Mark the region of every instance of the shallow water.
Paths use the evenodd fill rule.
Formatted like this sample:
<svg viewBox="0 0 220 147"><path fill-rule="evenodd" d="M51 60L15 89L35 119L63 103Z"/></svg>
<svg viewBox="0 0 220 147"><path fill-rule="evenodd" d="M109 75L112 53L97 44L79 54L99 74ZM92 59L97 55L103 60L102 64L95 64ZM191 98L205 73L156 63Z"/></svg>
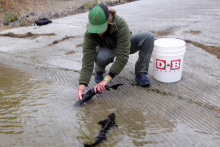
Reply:
<svg viewBox="0 0 220 147"><path fill-rule="evenodd" d="M94 139L99 133L101 126L96 123L105 119L109 114L114 112L116 116L116 123L119 127L110 129L107 135L107 140L98 146L147 146L145 145L160 146L166 145L171 146L192 146L193 144L200 145L216 145L219 140L219 134L203 132L199 128L194 128L183 122L176 119L171 119L172 112L164 114L165 106L154 106L149 98L145 104L140 100L135 102L135 96L140 96L128 89L122 88L117 92L108 91L96 96L94 101L84 107L78 108L74 108L76 92L76 87L69 84L65 84L65 80L58 82L52 80L43 79L7 66L0 65L0 146L82 146L81 142L90 144L94 142ZM122 96L127 94L134 95L133 100ZM170 109L174 108L170 105Z"/></svg>
<svg viewBox="0 0 220 147"><path fill-rule="evenodd" d="M58 86L47 80L45 81L32 76L24 72L8 67L0 65L0 106L0 138L1 145L6 146L16 145L17 146L29 145L33 146L48 145L59 145L63 144L63 139L61 134L68 130L68 124L64 126L62 121L66 120L63 116L62 109L67 106L62 106L65 99L59 96ZM62 94L63 97L65 97L65 90ZM74 124L74 119L70 125ZM69 105L68 102L64 105Z"/></svg>

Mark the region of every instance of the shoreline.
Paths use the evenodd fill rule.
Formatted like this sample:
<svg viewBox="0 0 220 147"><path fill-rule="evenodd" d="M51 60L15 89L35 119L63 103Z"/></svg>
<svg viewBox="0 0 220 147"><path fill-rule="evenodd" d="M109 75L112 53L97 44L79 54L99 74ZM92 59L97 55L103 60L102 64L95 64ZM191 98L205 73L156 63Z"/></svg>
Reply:
<svg viewBox="0 0 220 147"><path fill-rule="evenodd" d="M70 1L63 2L59 0L54 0L56 1L52 1L48 2L47 9L42 10L39 12L36 7L36 9L31 11L32 12L25 13L15 21L10 22L3 18L4 17L3 15L1 19L0 17L0 32L6 30L14 28L29 26L34 25L35 21L39 19L45 18L49 18L50 20L54 20L60 18L62 18L68 16L86 12L90 10L95 4L95 2L86 0L85 1L81 1L79 2L74 0ZM108 6L113 6L127 3L135 1L138 1L136 0L103 0L98 3L103 3L107 5ZM75 5L71 7L70 3L70 2ZM62 6L59 4L62 3Z"/></svg>

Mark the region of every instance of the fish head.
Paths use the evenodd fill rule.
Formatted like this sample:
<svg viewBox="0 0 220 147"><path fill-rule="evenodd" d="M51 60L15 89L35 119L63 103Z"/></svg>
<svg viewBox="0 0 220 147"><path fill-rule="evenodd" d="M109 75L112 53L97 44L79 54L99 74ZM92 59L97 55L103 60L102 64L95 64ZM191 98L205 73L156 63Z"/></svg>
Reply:
<svg viewBox="0 0 220 147"><path fill-rule="evenodd" d="M82 97L82 99L77 101L75 105L73 106L78 107L79 107L83 105L88 101L89 95L87 94L83 94Z"/></svg>

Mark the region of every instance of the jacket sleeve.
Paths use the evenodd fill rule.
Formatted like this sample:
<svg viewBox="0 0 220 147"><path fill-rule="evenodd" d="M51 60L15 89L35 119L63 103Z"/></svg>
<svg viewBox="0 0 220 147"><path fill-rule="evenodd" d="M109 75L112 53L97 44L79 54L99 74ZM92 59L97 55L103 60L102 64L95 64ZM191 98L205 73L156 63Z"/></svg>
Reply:
<svg viewBox="0 0 220 147"><path fill-rule="evenodd" d="M116 59L112 66L111 65L110 72L113 73L114 75L118 75L127 63L128 61L130 50L130 44L131 46L130 40L131 34L129 28L127 24L123 18L121 18L119 22L117 24L118 29L117 34L117 40L116 55Z"/></svg>
<svg viewBox="0 0 220 147"><path fill-rule="evenodd" d="M79 83L80 84L88 85L91 77L92 75L94 64L96 52L97 41L95 37L91 34L86 31L85 36L84 34L83 50L82 67L80 74Z"/></svg>

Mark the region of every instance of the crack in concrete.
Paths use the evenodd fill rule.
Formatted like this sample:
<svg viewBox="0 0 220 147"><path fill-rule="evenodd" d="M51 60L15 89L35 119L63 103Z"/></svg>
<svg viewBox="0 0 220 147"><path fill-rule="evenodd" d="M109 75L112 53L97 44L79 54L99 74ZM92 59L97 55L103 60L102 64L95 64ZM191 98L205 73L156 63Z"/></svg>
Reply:
<svg viewBox="0 0 220 147"><path fill-rule="evenodd" d="M158 36L166 36L174 34L173 33L165 30L163 31L149 31L152 33L157 35Z"/></svg>
<svg viewBox="0 0 220 147"><path fill-rule="evenodd" d="M201 48L210 53L216 55L219 59L220 57L220 46L208 46L201 43L190 40L185 40L186 43L188 43L192 44L197 47Z"/></svg>
<svg viewBox="0 0 220 147"><path fill-rule="evenodd" d="M200 34L201 32L202 31L190 30L188 31L184 31L184 33L196 34Z"/></svg>
<svg viewBox="0 0 220 147"><path fill-rule="evenodd" d="M36 34L29 32L28 32L24 34L15 34L11 32L8 33L0 34L0 36L6 37L19 38L30 38L34 39L40 36L54 36L57 34L53 33L40 34Z"/></svg>
<svg viewBox="0 0 220 147"><path fill-rule="evenodd" d="M76 52L74 51L70 51L65 54L67 55L74 54Z"/></svg>
<svg viewBox="0 0 220 147"><path fill-rule="evenodd" d="M63 38L62 39L53 41L50 45L49 43L49 46L60 43L60 42L73 38L80 38L80 36L67 36Z"/></svg>

